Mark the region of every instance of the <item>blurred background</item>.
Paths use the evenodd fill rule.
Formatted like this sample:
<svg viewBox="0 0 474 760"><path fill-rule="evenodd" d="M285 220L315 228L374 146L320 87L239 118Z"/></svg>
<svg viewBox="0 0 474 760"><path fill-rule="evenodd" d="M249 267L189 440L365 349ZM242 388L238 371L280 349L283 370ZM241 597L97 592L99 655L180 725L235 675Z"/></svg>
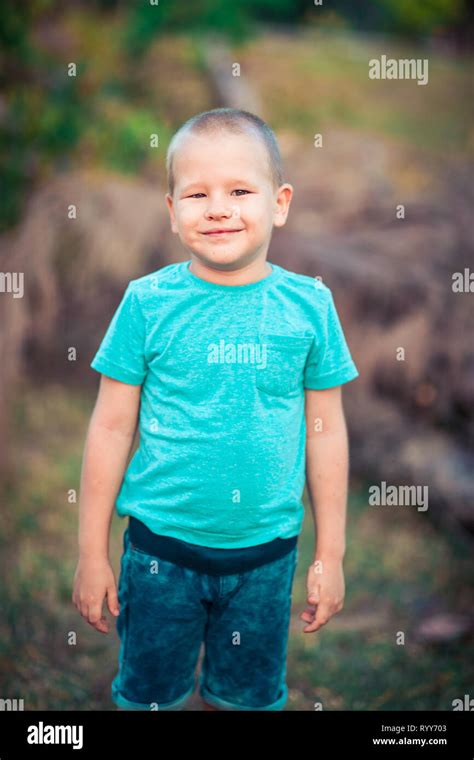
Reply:
<svg viewBox="0 0 474 760"><path fill-rule="evenodd" d="M318 701L328 710L452 710L452 701L473 693L473 560L474 512L472 292L453 292L453 274L472 268L474 137L472 75L473 12L466 0L379 0L375 2L280 0L164 2L5 0L0 8L0 157L3 181L0 202L0 257L3 288L0 294L0 697L25 699L25 709L108 710L118 651L116 632L103 636L81 619L70 598L77 557L78 492L83 444L100 377L88 366L129 280L188 257L170 228L165 205L165 152L172 134L190 115L219 106L243 107L258 113L275 131L295 194L287 225L274 233L268 259L292 271L321 278L331 288L360 377L344 391L351 446L345 609L317 634L303 635L299 615L306 603L306 571L313 553L314 533L308 502L294 592L288 668L289 710L312 710ZM429 486L429 508L369 505L369 487L382 483ZM369 79L369 60L382 57L429 60L429 81ZM124 523L114 517L110 555L117 574ZM24 273L24 297L8 292L6 273ZM398 347L405 348L405 361L395 360ZM196 698L188 709L200 709Z"/></svg>

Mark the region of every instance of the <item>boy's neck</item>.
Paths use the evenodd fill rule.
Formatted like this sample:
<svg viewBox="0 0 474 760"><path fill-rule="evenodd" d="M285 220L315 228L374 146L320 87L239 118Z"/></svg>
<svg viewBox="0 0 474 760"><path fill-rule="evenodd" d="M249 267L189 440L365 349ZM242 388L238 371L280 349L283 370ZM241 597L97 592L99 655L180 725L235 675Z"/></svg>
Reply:
<svg viewBox="0 0 474 760"><path fill-rule="evenodd" d="M220 270L207 266L200 261L192 258L189 267L190 272L201 279L219 285L244 285L253 283L265 278L273 272L271 264L266 259L253 262L251 264L235 270Z"/></svg>

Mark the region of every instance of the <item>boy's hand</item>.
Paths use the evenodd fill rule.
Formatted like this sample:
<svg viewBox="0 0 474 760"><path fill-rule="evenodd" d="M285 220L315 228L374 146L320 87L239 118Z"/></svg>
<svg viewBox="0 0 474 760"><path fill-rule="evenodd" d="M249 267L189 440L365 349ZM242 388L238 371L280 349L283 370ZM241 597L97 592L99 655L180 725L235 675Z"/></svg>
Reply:
<svg viewBox="0 0 474 760"><path fill-rule="evenodd" d="M92 559L79 559L75 575L72 600L82 616L95 628L100 632L109 633L109 625L106 617L102 615L103 597L107 597L108 610L116 617L119 613L119 607L114 573L107 559Z"/></svg>
<svg viewBox="0 0 474 760"><path fill-rule="evenodd" d="M327 623L331 617L343 608L345 590L342 560L332 559L321 559L315 561L309 568L307 576L307 600L309 605L299 617L308 624L302 631L306 633L314 632Z"/></svg>

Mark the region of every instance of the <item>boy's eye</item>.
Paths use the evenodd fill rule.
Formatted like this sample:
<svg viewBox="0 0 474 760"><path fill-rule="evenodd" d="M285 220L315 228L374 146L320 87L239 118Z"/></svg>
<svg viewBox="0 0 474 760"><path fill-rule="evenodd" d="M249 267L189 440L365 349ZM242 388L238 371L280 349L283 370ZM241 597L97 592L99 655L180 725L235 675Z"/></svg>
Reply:
<svg viewBox="0 0 474 760"><path fill-rule="evenodd" d="M242 189L237 189L231 192L240 193L244 193L249 194L249 191ZM204 195L204 193L196 193L189 196L187 197L193 198Z"/></svg>

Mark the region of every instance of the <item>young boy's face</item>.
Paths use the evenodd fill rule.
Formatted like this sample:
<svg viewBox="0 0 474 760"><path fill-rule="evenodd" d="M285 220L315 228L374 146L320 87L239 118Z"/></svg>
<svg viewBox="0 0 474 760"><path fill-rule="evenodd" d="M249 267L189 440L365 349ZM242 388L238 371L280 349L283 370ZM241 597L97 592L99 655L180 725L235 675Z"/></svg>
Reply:
<svg viewBox="0 0 474 760"><path fill-rule="evenodd" d="M205 265L224 270L238 269L260 258L265 260L273 226L282 226L286 220L293 189L286 183L276 190L272 184L267 154L264 144L254 135L216 134L187 135L175 154L173 164L175 181L174 196L166 195L173 232L178 233L183 245ZM225 230L225 233L213 233L212 230Z"/></svg>

